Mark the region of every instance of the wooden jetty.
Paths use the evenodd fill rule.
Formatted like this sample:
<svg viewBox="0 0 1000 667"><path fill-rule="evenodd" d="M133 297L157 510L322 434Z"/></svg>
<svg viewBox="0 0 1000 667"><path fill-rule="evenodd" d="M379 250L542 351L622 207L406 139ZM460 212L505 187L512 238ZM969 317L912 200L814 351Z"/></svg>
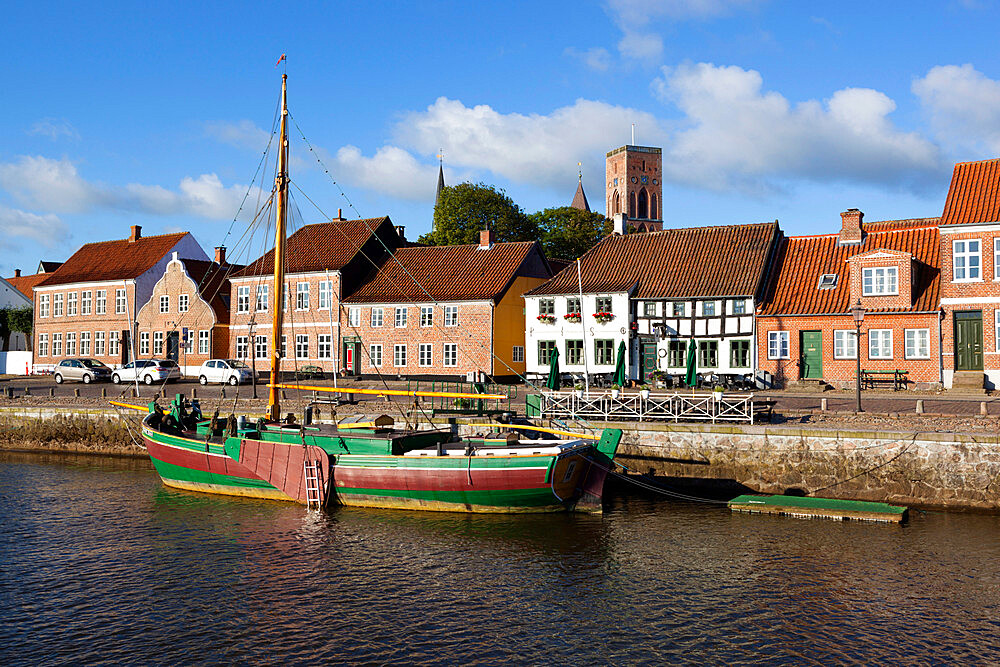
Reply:
<svg viewBox="0 0 1000 667"><path fill-rule="evenodd" d="M907 508L883 503L820 498L776 495L765 496L749 495L741 495L729 501L728 506L734 511L777 514L801 517L818 518L827 518L845 520L851 519L873 521L902 523L907 517Z"/></svg>

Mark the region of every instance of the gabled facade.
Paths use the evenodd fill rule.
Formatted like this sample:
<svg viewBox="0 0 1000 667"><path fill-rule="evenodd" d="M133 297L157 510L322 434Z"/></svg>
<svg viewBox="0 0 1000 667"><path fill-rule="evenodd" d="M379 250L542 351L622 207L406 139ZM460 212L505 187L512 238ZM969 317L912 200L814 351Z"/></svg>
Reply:
<svg viewBox="0 0 1000 667"><path fill-rule="evenodd" d="M51 367L62 358L75 356L95 358L115 367L132 360L137 310L148 301L167 264L175 254L182 259L208 260L207 256L189 232L143 237L139 225L133 225L129 238L85 244L45 279L34 287L34 361L37 370Z"/></svg>
<svg viewBox="0 0 1000 667"><path fill-rule="evenodd" d="M780 387L803 380L818 380L840 387L854 386L860 347L861 369L877 371L905 370L909 387L926 388L941 382L939 331L940 258L937 218L917 219L864 223L862 211L851 209L841 214L842 229L839 234L787 238L782 242L771 281L757 319L759 364L769 383ZM865 310L859 346L850 308L859 301Z"/></svg>
<svg viewBox="0 0 1000 667"><path fill-rule="evenodd" d="M32 306L31 298L18 288L14 281L22 281L22 277L18 276L7 280L0 278L0 309L18 309ZM0 338L0 351L24 351L28 349L27 341L24 334L19 332L9 332L5 339Z"/></svg>
<svg viewBox="0 0 1000 667"><path fill-rule="evenodd" d="M626 366L629 379L645 381L654 370L680 376L685 373L688 345L694 339L699 374L747 376L755 374L754 316L766 271L781 235L777 223L756 224L679 229L641 234L611 235L549 281L526 294L526 348L528 373L540 376L548 372L551 350L558 349L561 372L576 374L613 374L620 342L626 342Z"/></svg>

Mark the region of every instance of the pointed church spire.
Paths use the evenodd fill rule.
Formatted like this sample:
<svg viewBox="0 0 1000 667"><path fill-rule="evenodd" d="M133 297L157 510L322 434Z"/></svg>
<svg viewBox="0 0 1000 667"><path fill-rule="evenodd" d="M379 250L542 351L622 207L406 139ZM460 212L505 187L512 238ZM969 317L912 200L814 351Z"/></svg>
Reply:
<svg viewBox="0 0 1000 667"><path fill-rule="evenodd" d="M570 206L573 208L590 212L589 204L582 185L582 168L579 171L579 178L578 187L574 197ZM578 167L581 167L582 163L578 163Z"/></svg>
<svg viewBox="0 0 1000 667"><path fill-rule="evenodd" d="M435 209L439 201L441 192L445 186L443 171L443 148L437 156L439 159L439 172L438 179L435 202Z"/></svg>

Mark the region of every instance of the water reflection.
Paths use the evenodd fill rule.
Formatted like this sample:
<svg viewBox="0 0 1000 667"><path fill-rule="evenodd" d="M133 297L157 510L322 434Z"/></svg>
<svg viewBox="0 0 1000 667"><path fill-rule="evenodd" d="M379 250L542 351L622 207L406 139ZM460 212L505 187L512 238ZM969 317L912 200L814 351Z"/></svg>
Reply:
<svg viewBox="0 0 1000 667"><path fill-rule="evenodd" d="M612 497L604 517L578 515L462 515L341 508L314 514L294 505L208 496L164 488L148 466L126 461L0 455L0 651L6 663L151 662L286 662L290 661L446 663L553 662L628 664L671 661L721 663L992 662L1000 656L1000 517L919 513L905 526L803 520L731 513L719 506Z"/></svg>

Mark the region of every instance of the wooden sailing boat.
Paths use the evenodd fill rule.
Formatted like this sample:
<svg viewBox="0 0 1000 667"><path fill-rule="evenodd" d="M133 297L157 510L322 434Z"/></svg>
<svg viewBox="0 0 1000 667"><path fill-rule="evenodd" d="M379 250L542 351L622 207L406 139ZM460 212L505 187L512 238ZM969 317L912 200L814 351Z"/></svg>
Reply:
<svg viewBox="0 0 1000 667"><path fill-rule="evenodd" d="M280 386L282 309L275 307L271 335L272 367L267 418L204 419L197 404L191 405L178 393L167 412L152 402L142 424L143 441L164 485L193 491L290 501L321 507L329 502L354 506L478 512L600 511L604 478L622 435L618 429L606 429L599 439L547 440L519 440L513 434L495 439L459 439L449 430L401 430L392 428L392 420L385 417L349 428L335 425L291 424L281 422ZM285 236L288 189L287 76L283 74L278 165L276 180L274 274L275 304L283 301Z"/></svg>

